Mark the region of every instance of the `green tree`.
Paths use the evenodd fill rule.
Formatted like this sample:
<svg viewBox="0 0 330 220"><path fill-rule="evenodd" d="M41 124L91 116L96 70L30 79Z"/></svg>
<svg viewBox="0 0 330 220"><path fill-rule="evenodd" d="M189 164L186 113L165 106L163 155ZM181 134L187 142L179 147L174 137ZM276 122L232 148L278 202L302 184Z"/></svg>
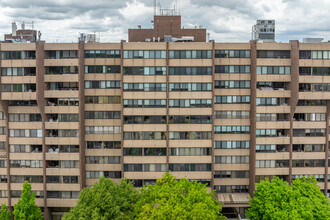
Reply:
<svg viewBox="0 0 330 220"><path fill-rule="evenodd" d="M0 213L0 219L3 220L10 220L11 218L11 213L9 212L7 207L6 204L2 204L1 206Z"/></svg>
<svg viewBox="0 0 330 220"><path fill-rule="evenodd" d="M23 185L23 191L22 189L21 199L19 199L17 204L14 207L13 215L15 220L42 220L43 218L41 214L41 211L39 207L35 205L35 193L31 193L31 185L27 182L26 181Z"/></svg>
<svg viewBox="0 0 330 220"><path fill-rule="evenodd" d="M141 189L141 195L142 197L138 202L136 206L137 219L211 219L224 219L226 218L219 213L222 209L218 201L214 195L214 190L207 194L207 189L205 184L197 183L197 181L191 182L185 178L181 178L178 182L171 173L164 173L162 178L158 179L156 183L152 185L147 185Z"/></svg>
<svg viewBox="0 0 330 220"><path fill-rule="evenodd" d="M256 185L256 191L254 192L255 196L249 202L251 206L246 213L247 218L255 220L264 219L289 219L287 220L296 219L330 219L330 204L328 198L322 194L314 177L302 178L294 180L291 185L277 177L274 177L270 182L267 178Z"/></svg>
<svg viewBox="0 0 330 220"><path fill-rule="evenodd" d="M79 199L76 206L71 209L70 212L65 214L63 220L75 220L79 219L83 220L88 219L98 220L115 219L134 219L134 206L140 196L139 192L134 188L133 184L124 179L121 180L120 184L117 184L108 178L100 177L99 182L96 182L93 186L84 188L79 195Z"/></svg>

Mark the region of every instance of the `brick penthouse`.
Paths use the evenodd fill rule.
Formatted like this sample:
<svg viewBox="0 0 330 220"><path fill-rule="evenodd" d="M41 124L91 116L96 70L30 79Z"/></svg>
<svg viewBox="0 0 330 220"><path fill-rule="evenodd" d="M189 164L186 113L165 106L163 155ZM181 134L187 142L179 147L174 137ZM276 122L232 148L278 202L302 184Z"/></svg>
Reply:
<svg viewBox="0 0 330 220"><path fill-rule="evenodd" d="M315 175L321 190L326 195L330 195L329 154L330 75L330 43L300 43L296 40L285 43L251 41L246 43L228 43L206 42L206 29L181 29L181 16L155 16L154 29L129 29L129 42L113 43L47 43L40 41L25 43L1 43L0 114L0 202L12 206L18 201L24 181L28 181L36 195L36 204L42 208L46 219L57 219L76 204L79 193L83 187L92 185L102 175L118 182L122 178L131 179L136 187L141 187L146 183L152 183L169 169L179 179L185 176L189 179L208 184L209 189L215 189L218 197L228 215L243 214L248 201L247 196L253 194L255 184L266 177L278 176L289 182L301 176Z"/></svg>

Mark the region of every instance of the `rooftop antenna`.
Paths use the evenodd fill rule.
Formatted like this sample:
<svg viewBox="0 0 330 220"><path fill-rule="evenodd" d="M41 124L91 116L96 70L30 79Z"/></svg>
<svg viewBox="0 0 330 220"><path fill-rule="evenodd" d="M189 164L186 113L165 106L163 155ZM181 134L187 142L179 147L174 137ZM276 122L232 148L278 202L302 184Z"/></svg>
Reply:
<svg viewBox="0 0 330 220"><path fill-rule="evenodd" d="M154 0L153 7L154 5L154 17L156 15L157 5L157 0Z"/></svg>

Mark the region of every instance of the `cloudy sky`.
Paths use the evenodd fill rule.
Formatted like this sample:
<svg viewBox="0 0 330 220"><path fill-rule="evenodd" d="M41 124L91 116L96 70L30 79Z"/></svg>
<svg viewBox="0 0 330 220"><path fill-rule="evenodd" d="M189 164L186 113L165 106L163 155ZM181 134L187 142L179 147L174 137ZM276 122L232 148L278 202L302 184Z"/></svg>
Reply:
<svg viewBox="0 0 330 220"><path fill-rule="evenodd" d="M76 42L79 33L91 33L95 32L100 36L101 42L117 42L123 39L127 39L127 29L141 25L144 29L152 26L151 22L153 15L153 0L36 0L0 0L0 40L4 39L2 34L11 32L11 22L18 22L25 21L26 28L30 28L33 20L35 29L42 31L42 39L48 42ZM177 5L182 16L182 25L186 27L202 26L206 28L210 34L210 38L220 42L245 42L251 39L251 27L257 19L276 19L276 41L286 42L293 39L301 40L305 37L322 37L330 41L330 0L324 0L201 0L177 0ZM167 8L174 0L159 0L163 8Z"/></svg>

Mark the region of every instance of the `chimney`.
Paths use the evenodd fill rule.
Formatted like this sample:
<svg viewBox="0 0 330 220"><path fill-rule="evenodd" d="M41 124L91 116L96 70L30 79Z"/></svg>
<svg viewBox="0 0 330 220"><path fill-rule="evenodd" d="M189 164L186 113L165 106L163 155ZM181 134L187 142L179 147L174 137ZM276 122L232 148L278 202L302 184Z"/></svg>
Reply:
<svg viewBox="0 0 330 220"><path fill-rule="evenodd" d="M21 29L24 30L25 30L25 25L24 20L21 25Z"/></svg>
<svg viewBox="0 0 330 220"><path fill-rule="evenodd" d="M12 22L12 36L16 36L17 27L16 22Z"/></svg>

